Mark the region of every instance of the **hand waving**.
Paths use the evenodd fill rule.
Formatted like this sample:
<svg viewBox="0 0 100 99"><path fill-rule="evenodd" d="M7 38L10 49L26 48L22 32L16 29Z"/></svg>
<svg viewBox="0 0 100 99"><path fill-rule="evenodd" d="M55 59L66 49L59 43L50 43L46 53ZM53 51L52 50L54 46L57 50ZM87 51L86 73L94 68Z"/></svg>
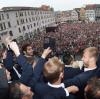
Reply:
<svg viewBox="0 0 100 99"><path fill-rule="evenodd" d="M45 59L52 51L49 46L47 49L45 49L41 57Z"/></svg>

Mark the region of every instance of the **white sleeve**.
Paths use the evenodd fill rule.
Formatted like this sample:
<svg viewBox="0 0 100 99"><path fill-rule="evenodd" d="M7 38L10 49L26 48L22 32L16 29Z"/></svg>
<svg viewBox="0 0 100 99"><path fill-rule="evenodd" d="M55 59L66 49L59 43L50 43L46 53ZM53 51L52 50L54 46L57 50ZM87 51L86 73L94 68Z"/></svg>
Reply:
<svg viewBox="0 0 100 99"><path fill-rule="evenodd" d="M69 96L69 93L67 89L64 89L66 93L66 96Z"/></svg>

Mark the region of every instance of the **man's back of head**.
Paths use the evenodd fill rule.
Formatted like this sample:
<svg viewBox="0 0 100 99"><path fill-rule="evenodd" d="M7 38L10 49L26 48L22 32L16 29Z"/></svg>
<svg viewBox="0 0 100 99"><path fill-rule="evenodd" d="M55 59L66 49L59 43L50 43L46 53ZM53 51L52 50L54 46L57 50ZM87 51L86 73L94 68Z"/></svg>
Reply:
<svg viewBox="0 0 100 99"><path fill-rule="evenodd" d="M96 64L98 57L99 53L97 48L95 47L89 47L84 50L82 59L85 67L90 68L94 68L94 65L96 68Z"/></svg>
<svg viewBox="0 0 100 99"><path fill-rule="evenodd" d="M59 78L59 77L62 78L63 76L64 66L64 64L56 57L52 57L54 58L51 58L45 63L43 72L46 79L51 83L52 83L56 82ZM62 74L60 77L61 72ZM61 77L61 76L62 76L62 77Z"/></svg>

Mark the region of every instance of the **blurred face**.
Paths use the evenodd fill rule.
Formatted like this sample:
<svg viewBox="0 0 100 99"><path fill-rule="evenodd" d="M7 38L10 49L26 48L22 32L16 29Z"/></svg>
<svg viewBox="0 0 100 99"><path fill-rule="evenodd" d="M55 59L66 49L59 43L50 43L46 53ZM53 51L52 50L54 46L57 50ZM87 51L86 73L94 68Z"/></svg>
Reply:
<svg viewBox="0 0 100 99"><path fill-rule="evenodd" d="M31 46L28 46L27 49L26 54L29 56L33 56L33 50Z"/></svg>
<svg viewBox="0 0 100 99"><path fill-rule="evenodd" d="M6 59L7 55L7 51L5 50L2 54L2 58L5 59Z"/></svg>
<svg viewBox="0 0 100 99"><path fill-rule="evenodd" d="M88 51L85 51L83 54L82 60L84 64L85 67L88 67L89 63L90 55Z"/></svg>
<svg viewBox="0 0 100 99"><path fill-rule="evenodd" d="M30 88L30 87L27 86L23 84L20 84L20 89L22 92L22 94L23 92L25 96L32 96L33 94Z"/></svg>

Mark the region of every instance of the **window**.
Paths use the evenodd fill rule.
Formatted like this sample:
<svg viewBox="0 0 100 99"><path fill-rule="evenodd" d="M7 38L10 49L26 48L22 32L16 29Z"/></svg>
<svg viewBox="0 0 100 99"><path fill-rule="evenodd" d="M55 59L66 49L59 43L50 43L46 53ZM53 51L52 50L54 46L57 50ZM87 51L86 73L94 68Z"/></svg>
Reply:
<svg viewBox="0 0 100 99"><path fill-rule="evenodd" d="M9 19L9 14L7 12L7 19Z"/></svg>
<svg viewBox="0 0 100 99"><path fill-rule="evenodd" d="M30 23L31 22L31 18L29 18Z"/></svg>
<svg viewBox="0 0 100 99"><path fill-rule="evenodd" d="M16 13L16 17L18 17L17 11Z"/></svg>
<svg viewBox="0 0 100 99"><path fill-rule="evenodd" d="M34 28L36 25L36 23L34 23Z"/></svg>
<svg viewBox="0 0 100 99"><path fill-rule="evenodd" d="M28 21L26 17L26 19L26 24Z"/></svg>
<svg viewBox="0 0 100 99"><path fill-rule="evenodd" d="M1 19L1 14L0 16L0 21Z"/></svg>
<svg viewBox="0 0 100 99"><path fill-rule="evenodd" d="M30 15L30 12L28 10L28 15Z"/></svg>
<svg viewBox="0 0 100 99"><path fill-rule="evenodd" d="M4 19L4 15L2 13L2 19Z"/></svg>
<svg viewBox="0 0 100 99"><path fill-rule="evenodd" d="M3 27L1 23L0 26L0 30L3 30Z"/></svg>
<svg viewBox="0 0 100 99"><path fill-rule="evenodd" d="M23 17L23 12L21 12L21 13Z"/></svg>
<svg viewBox="0 0 100 99"><path fill-rule="evenodd" d="M34 21L34 18L32 16L32 21Z"/></svg>
<svg viewBox="0 0 100 99"><path fill-rule="evenodd" d="M29 29L29 25L27 25L28 30Z"/></svg>
<svg viewBox="0 0 100 99"><path fill-rule="evenodd" d="M21 33L21 29L19 27L18 30L19 28L19 33Z"/></svg>
<svg viewBox="0 0 100 99"><path fill-rule="evenodd" d="M31 27L32 29L32 25L31 23Z"/></svg>
<svg viewBox="0 0 100 99"><path fill-rule="evenodd" d="M22 25L24 23L23 20L23 19L20 20L21 22Z"/></svg>
<svg viewBox="0 0 100 99"><path fill-rule="evenodd" d="M2 47L5 48L5 44L3 43L2 42Z"/></svg>
<svg viewBox="0 0 100 99"><path fill-rule="evenodd" d="M37 25L38 27L38 23L37 21Z"/></svg>
<svg viewBox="0 0 100 99"><path fill-rule="evenodd" d="M31 15L33 15L33 12L31 10Z"/></svg>
<svg viewBox="0 0 100 99"><path fill-rule="evenodd" d="M13 35L12 31L9 31L10 36L14 36Z"/></svg>
<svg viewBox="0 0 100 99"><path fill-rule="evenodd" d="M24 25L23 27L23 31L25 31L26 30Z"/></svg>
<svg viewBox="0 0 100 99"><path fill-rule="evenodd" d="M25 11L25 16L27 16L27 13Z"/></svg>
<svg viewBox="0 0 100 99"><path fill-rule="evenodd" d="M20 12L20 16L23 16L23 12Z"/></svg>
<svg viewBox="0 0 100 99"><path fill-rule="evenodd" d="M3 23L4 29L6 29L5 23Z"/></svg>
<svg viewBox="0 0 100 99"><path fill-rule="evenodd" d="M37 22L37 18L36 16L36 20Z"/></svg>
<svg viewBox="0 0 100 99"><path fill-rule="evenodd" d="M23 25L25 23L23 18Z"/></svg>
<svg viewBox="0 0 100 99"><path fill-rule="evenodd" d="M10 29L11 25L10 22L8 22L8 26Z"/></svg>
<svg viewBox="0 0 100 99"><path fill-rule="evenodd" d="M17 19L17 25L19 25L19 21Z"/></svg>

